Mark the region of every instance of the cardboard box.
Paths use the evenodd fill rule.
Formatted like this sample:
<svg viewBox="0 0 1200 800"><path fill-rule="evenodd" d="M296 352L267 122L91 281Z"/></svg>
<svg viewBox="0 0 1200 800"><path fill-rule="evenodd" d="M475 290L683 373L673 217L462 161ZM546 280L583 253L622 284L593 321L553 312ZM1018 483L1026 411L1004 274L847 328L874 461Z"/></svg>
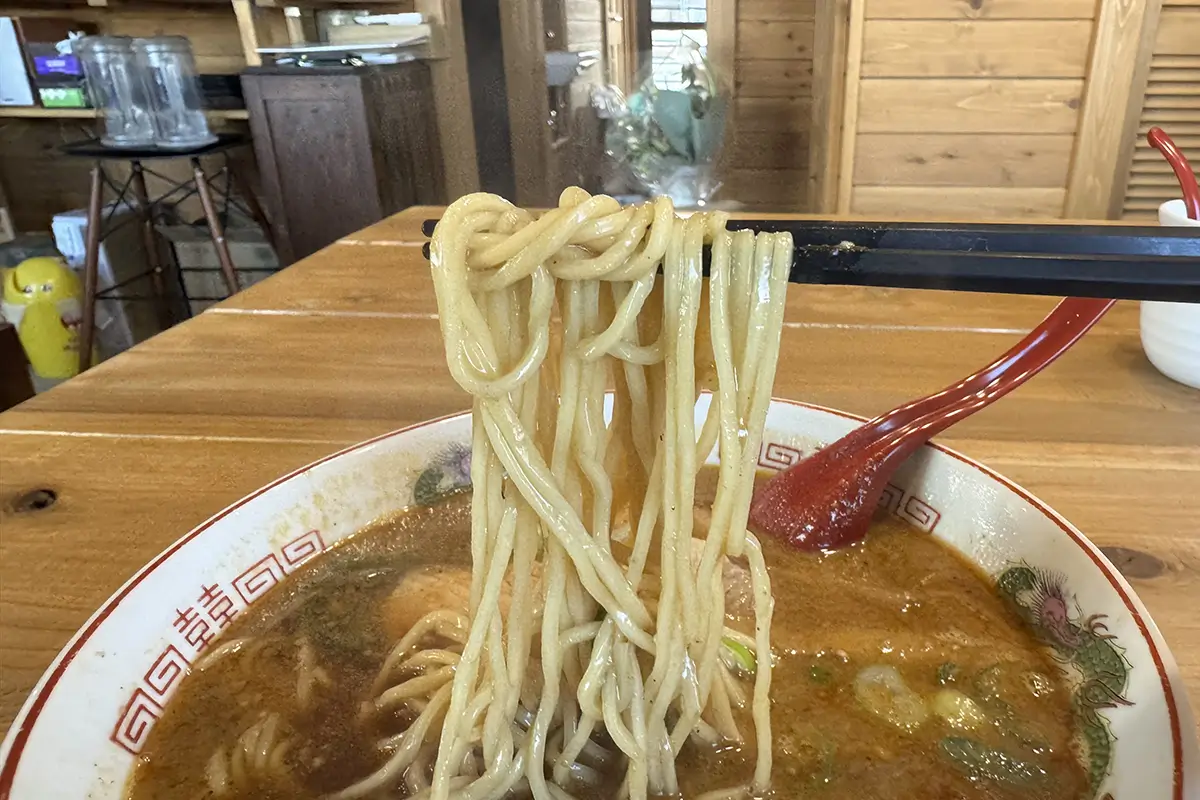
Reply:
<svg viewBox="0 0 1200 800"><path fill-rule="evenodd" d="M23 54L17 32L16 21L14 17L2 16L0 20L0 106L35 106L33 89L26 71Z"/></svg>
<svg viewBox="0 0 1200 800"><path fill-rule="evenodd" d="M14 240L16 236L16 232L12 220L8 205L8 201L2 185L0 185L0 244L10 242Z"/></svg>
<svg viewBox="0 0 1200 800"><path fill-rule="evenodd" d="M158 229L171 244L193 315L225 298L228 293L220 267L220 263L208 229L205 225L191 226L162 226ZM243 289L270 276L279 270L278 258L260 228L245 226L232 226L225 229L225 236L232 260L236 268L240 285Z"/></svg>
<svg viewBox="0 0 1200 800"><path fill-rule="evenodd" d="M161 331L163 327L148 271L150 262L135 209L127 204L110 204L102 211L109 222L109 233L99 245L97 266L98 286L102 293L120 284L120 289L97 301L97 338L103 358L121 352ZM55 247L73 268L81 270L85 259L88 222L87 209L76 209L55 215L51 223ZM187 318L177 275L168 268L164 270L165 311L173 321Z"/></svg>

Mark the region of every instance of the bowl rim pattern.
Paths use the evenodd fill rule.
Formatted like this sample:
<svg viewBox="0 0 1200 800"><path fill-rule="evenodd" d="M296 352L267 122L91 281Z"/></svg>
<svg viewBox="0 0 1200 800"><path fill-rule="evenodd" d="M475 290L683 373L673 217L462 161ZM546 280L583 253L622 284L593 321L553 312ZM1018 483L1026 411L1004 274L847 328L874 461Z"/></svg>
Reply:
<svg viewBox="0 0 1200 800"><path fill-rule="evenodd" d="M321 465L384 440L469 415L471 411L459 411L419 422L358 442L306 464L249 493L205 520L169 545L119 587L79 628L42 674L15 717L0 747L0 800L8 800L26 744L45 704L68 667L87 641L138 585L182 548L221 520L271 490ZM1180 705L1188 702L1181 687L1173 685L1164 652L1160 650L1159 641L1165 641L1154 622L1140 610L1134 591L1098 548L1078 529L1056 511L1018 484L982 463L938 442L929 442L926 446L976 470L1005 487L1053 522L1077 546L1082 549L1116 592L1147 645L1160 681L1169 716L1174 770L1172 800L1184 800L1184 738ZM821 412L852 421L865 422L865 417L814 403L775 397L770 402Z"/></svg>

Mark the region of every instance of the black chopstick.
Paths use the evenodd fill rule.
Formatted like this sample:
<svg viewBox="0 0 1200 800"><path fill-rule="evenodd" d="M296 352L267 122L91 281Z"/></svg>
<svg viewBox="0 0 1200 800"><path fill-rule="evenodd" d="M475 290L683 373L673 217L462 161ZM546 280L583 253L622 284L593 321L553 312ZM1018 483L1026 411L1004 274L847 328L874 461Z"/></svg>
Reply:
<svg viewBox="0 0 1200 800"><path fill-rule="evenodd" d="M730 221L730 228L792 233L797 248L789 280L794 283L852 285L1042 295L1065 295L1188 302L1200 302L1200 234L1188 228L1085 225L890 223L739 219ZM426 220L422 231L430 236L436 220Z"/></svg>
<svg viewBox="0 0 1200 800"><path fill-rule="evenodd" d="M1110 225L898 223L768 220L730 220L728 228L775 232L790 231L797 244L835 246L846 241L865 248L884 250L942 250L977 253L1173 256L1189 256L1200 260L1200 233L1184 228L1175 228Z"/></svg>

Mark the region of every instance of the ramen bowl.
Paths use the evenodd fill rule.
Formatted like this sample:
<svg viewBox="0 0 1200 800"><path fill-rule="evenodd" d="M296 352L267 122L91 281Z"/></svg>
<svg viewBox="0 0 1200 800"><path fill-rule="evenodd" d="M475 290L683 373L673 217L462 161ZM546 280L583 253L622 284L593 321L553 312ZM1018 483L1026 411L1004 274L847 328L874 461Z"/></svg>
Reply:
<svg viewBox="0 0 1200 800"><path fill-rule="evenodd" d="M369 440L287 475L232 505L181 538L120 588L74 637L43 676L0 747L0 797L15 800L119 800L151 730L196 659L215 643L229 622L310 559L372 522L406 507L428 505L469 483L470 418L463 414L420 424ZM1200 756L1183 683L1159 632L1130 587L1107 560L1077 529L1019 486L966 457L930 444L908 461L888 486L881 503L886 512L958 549L992 578L1055 658L1072 692L1097 800L1184 800L1200 793ZM862 422L858 417L802 403L773 401L758 462L763 469L781 469ZM701 398L696 415L705 414L708 398Z"/></svg>

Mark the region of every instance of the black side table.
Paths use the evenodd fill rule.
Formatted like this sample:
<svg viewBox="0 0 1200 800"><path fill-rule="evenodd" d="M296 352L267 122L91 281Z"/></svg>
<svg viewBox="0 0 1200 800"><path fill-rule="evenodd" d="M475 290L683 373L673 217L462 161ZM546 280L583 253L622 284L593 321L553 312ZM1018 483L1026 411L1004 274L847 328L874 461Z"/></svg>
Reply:
<svg viewBox="0 0 1200 800"><path fill-rule="evenodd" d="M61 148L65 155L93 160L88 210L80 352L80 373L90 366L94 340L95 306L98 297L112 297L125 285L149 275L156 301L161 325L166 328L171 322L154 226L157 216L196 194L201 203L229 295L236 293L239 288L236 269L229 251L215 197L236 206L233 194L239 190L246 207L244 211L257 222L273 246L270 226L249 184L237 176L229 155L232 148L250 145L250 137L240 134L219 134L216 142L189 150L154 148L120 148L108 146L96 139L65 145ZM136 207L142 226L149 271L102 290L97 287L100 242L124 222L109 224L126 199ZM179 182L144 166L142 161L180 159L190 160L193 178ZM200 157L222 154L225 162L217 174L224 176L224 189L218 188L202 168ZM114 161L129 162L130 175L119 185L106 172L105 163ZM145 177L147 173L167 183L169 189L155 198L149 197ZM116 193L107 216L103 215L105 186Z"/></svg>

